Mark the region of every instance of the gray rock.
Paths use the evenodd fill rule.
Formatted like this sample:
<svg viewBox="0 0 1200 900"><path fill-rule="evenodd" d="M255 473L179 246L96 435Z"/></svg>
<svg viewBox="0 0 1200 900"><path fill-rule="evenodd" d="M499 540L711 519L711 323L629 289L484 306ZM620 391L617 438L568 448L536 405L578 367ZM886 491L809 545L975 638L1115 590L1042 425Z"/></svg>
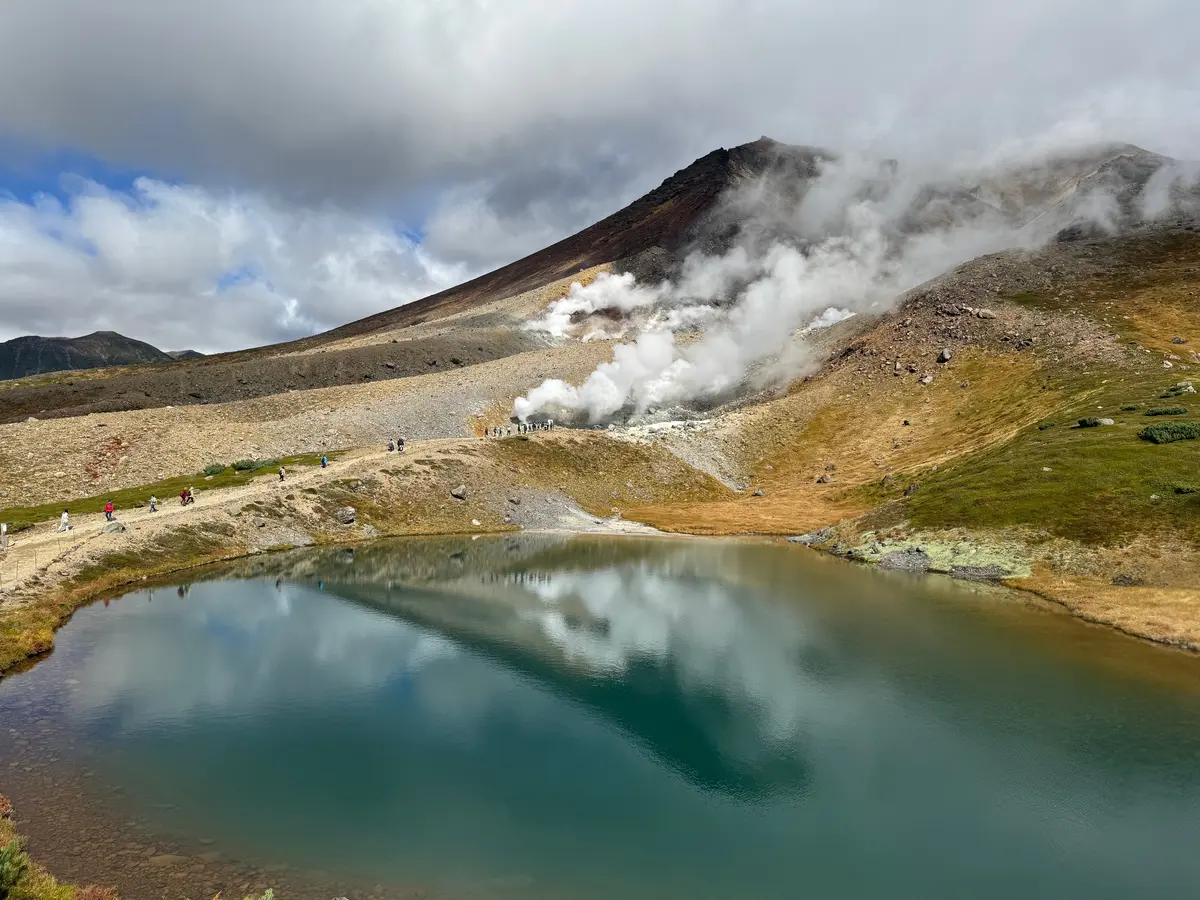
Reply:
<svg viewBox="0 0 1200 900"><path fill-rule="evenodd" d="M993 581L1011 577L1014 573L997 564L976 566L968 565L959 565L951 566L949 573L953 578L972 581Z"/></svg>
<svg viewBox="0 0 1200 900"><path fill-rule="evenodd" d="M938 363L948 363L952 357L952 351L948 348L943 348L938 355Z"/></svg>
<svg viewBox="0 0 1200 900"><path fill-rule="evenodd" d="M262 528L266 527L267 522L263 519L258 517L254 517L251 521L254 526L258 528Z"/></svg>
<svg viewBox="0 0 1200 900"><path fill-rule="evenodd" d="M816 479L816 483L823 484L828 484L831 480L828 474L822 474Z"/></svg>
<svg viewBox="0 0 1200 900"><path fill-rule="evenodd" d="M880 558L878 566L883 569L895 571L924 572L929 570L932 564L932 560L924 550L917 548L893 551Z"/></svg>
<svg viewBox="0 0 1200 900"><path fill-rule="evenodd" d="M361 526L361 533L366 536L370 537L377 536L379 533L378 529L371 525L367 524Z"/></svg>
<svg viewBox="0 0 1200 900"><path fill-rule="evenodd" d="M1099 418L1097 423L1101 426L1111 426L1115 424L1114 420L1110 418Z"/></svg>
<svg viewBox="0 0 1200 900"><path fill-rule="evenodd" d="M994 311L986 309L978 309L975 314L979 319L996 319L996 314Z"/></svg>
<svg viewBox="0 0 1200 900"><path fill-rule="evenodd" d="M905 490L903 496L910 497L920 490L920 483L912 482Z"/></svg>
<svg viewBox="0 0 1200 900"><path fill-rule="evenodd" d="M128 530L126 526L119 521L112 521L105 525L102 530L106 533L123 533Z"/></svg>
<svg viewBox="0 0 1200 900"><path fill-rule="evenodd" d="M516 496L511 496L508 498L508 502L513 505L521 505L521 499Z"/></svg>
<svg viewBox="0 0 1200 900"><path fill-rule="evenodd" d="M1177 336L1172 338L1172 343L1178 345L1186 344L1187 340L1181 337Z"/></svg>
<svg viewBox="0 0 1200 900"><path fill-rule="evenodd" d="M465 500L468 494L467 488L463 485L460 485L450 491L452 497L459 500Z"/></svg>
<svg viewBox="0 0 1200 900"><path fill-rule="evenodd" d="M788 542L801 544L805 546L810 546L827 543L834 538L834 533L832 528L827 527L815 531L800 535L788 537Z"/></svg>
<svg viewBox="0 0 1200 900"><path fill-rule="evenodd" d="M1139 576L1129 573L1119 573L1113 577L1111 581L1113 585L1120 586L1144 586L1146 583L1144 579Z"/></svg>
<svg viewBox="0 0 1200 900"><path fill-rule="evenodd" d="M762 489L758 489L753 492L753 497L761 497L765 496L765 492Z"/></svg>
<svg viewBox="0 0 1200 900"><path fill-rule="evenodd" d="M960 387L965 389L970 387L970 383L969 380L964 380L960 385Z"/></svg>
<svg viewBox="0 0 1200 900"><path fill-rule="evenodd" d="M347 506L337 509L334 516L340 524L348 525L353 524L356 519L356 509L351 506Z"/></svg>
<svg viewBox="0 0 1200 900"><path fill-rule="evenodd" d="M920 377L919 382L924 385L931 384L934 380L934 376L927 374Z"/></svg>

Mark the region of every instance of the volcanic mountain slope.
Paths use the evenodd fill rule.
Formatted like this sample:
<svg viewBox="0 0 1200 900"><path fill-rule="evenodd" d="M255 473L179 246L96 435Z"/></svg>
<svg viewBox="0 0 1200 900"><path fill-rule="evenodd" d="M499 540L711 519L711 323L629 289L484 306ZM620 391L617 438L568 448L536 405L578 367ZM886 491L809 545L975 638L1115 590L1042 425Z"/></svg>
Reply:
<svg viewBox="0 0 1200 900"><path fill-rule="evenodd" d="M743 146L713 151L664 181L658 188L604 220L545 249L464 284L416 302L296 342L176 362L156 368L91 371L77 376L56 375L1 385L0 422L247 400L282 393L451 371L539 349L545 342L518 327L567 292L573 279L589 280L601 271L631 271L646 281L669 275L693 248L716 253L749 236L764 241L777 232L795 228L794 213L815 178L838 157L828 150L787 145L763 138ZM931 184L916 192L906 228L917 229L963 220L1070 222L1075 213L1072 199L1087 195L1087 187L1103 177L1134 179L1117 185L1132 196L1167 161L1135 147L1105 147L1053 163L988 174L986 180ZM878 162L867 189L884 189L893 181L920 177L890 161Z"/></svg>
<svg viewBox="0 0 1200 900"><path fill-rule="evenodd" d="M76 338L25 336L0 343L0 380L22 378L34 375L65 370L79 370L115 366L127 366L171 362L174 357L148 344L111 331L98 331L91 334Z"/></svg>

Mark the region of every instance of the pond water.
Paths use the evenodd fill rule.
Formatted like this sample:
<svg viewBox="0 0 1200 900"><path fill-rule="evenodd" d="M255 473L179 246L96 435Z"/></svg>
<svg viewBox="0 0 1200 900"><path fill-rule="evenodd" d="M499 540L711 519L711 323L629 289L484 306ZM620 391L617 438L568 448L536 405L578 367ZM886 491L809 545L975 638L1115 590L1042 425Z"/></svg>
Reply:
<svg viewBox="0 0 1200 900"><path fill-rule="evenodd" d="M121 851L141 860L143 844L171 847L175 896L212 886L236 892L200 859L245 858L291 885L289 896L325 896L325 884L368 885L379 896L614 898L1143 898L1191 895L1200 873L1200 660L1133 642L993 589L876 573L790 546L729 542L519 536L501 539L416 541L260 559L182 587L158 587L83 609L61 633L53 656L0 686L0 791L36 781L71 809L41 812L22 801L32 831L47 847L70 846L89 815L137 827L151 836ZM119 840L71 862L73 872L108 874Z"/></svg>

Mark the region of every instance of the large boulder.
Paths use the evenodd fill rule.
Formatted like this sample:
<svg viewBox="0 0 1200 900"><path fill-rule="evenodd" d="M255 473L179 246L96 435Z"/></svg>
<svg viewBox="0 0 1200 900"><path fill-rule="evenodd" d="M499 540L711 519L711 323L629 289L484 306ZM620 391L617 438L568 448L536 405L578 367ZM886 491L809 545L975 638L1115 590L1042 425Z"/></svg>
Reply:
<svg viewBox="0 0 1200 900"><path fill-rule="evenodd" d="M335 513L335 517L340 524L348 525L353 524L356 519L356 509L351 506L346 506L338 509Z"/></svg>
<svg viewBox="0 0 1200 900"><path fill-rule="evenodd" d="M923 572L928 571L932 565L932 558L921 548L910 548L890 552L881 557L877 563L880 568L896 571Z"/></svg>
<svg viewBox="0 0 1200 900"><path fill-rule="evenodd" d="M458 500L465 500L468 494L468 491L465 485L460 485L451 490L451 496Z"/></svg>
<svg viewBox="0 0 1200 900"><path fill-rule="evenodd" d="M126 526L119 521L113 521L106 524L103 528L103 532L108 533L123 533L128 530Z"/></svg>

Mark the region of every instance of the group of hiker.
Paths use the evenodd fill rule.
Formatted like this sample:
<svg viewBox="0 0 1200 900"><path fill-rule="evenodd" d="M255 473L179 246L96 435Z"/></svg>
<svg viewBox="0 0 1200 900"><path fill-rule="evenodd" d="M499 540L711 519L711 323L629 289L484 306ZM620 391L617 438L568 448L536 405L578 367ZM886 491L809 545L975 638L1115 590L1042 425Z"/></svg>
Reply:
<svg viewBox="0 0 1200 900"><path fill-rule="evenodd" d="M554 426L554 419L548 419L542 422L517 423L515 427L515 434L525 434L535 431L552 430ZM484 428L484 437L502 437L514 435L514 426L496 426Z"/></svg>
<svg viewBox="0 0 1200 900"><path fill-rule="evenodd" d="M400 437L394 441L389 439L387 446L388 452L404 452L405 442L404 438Z"/></svg>

